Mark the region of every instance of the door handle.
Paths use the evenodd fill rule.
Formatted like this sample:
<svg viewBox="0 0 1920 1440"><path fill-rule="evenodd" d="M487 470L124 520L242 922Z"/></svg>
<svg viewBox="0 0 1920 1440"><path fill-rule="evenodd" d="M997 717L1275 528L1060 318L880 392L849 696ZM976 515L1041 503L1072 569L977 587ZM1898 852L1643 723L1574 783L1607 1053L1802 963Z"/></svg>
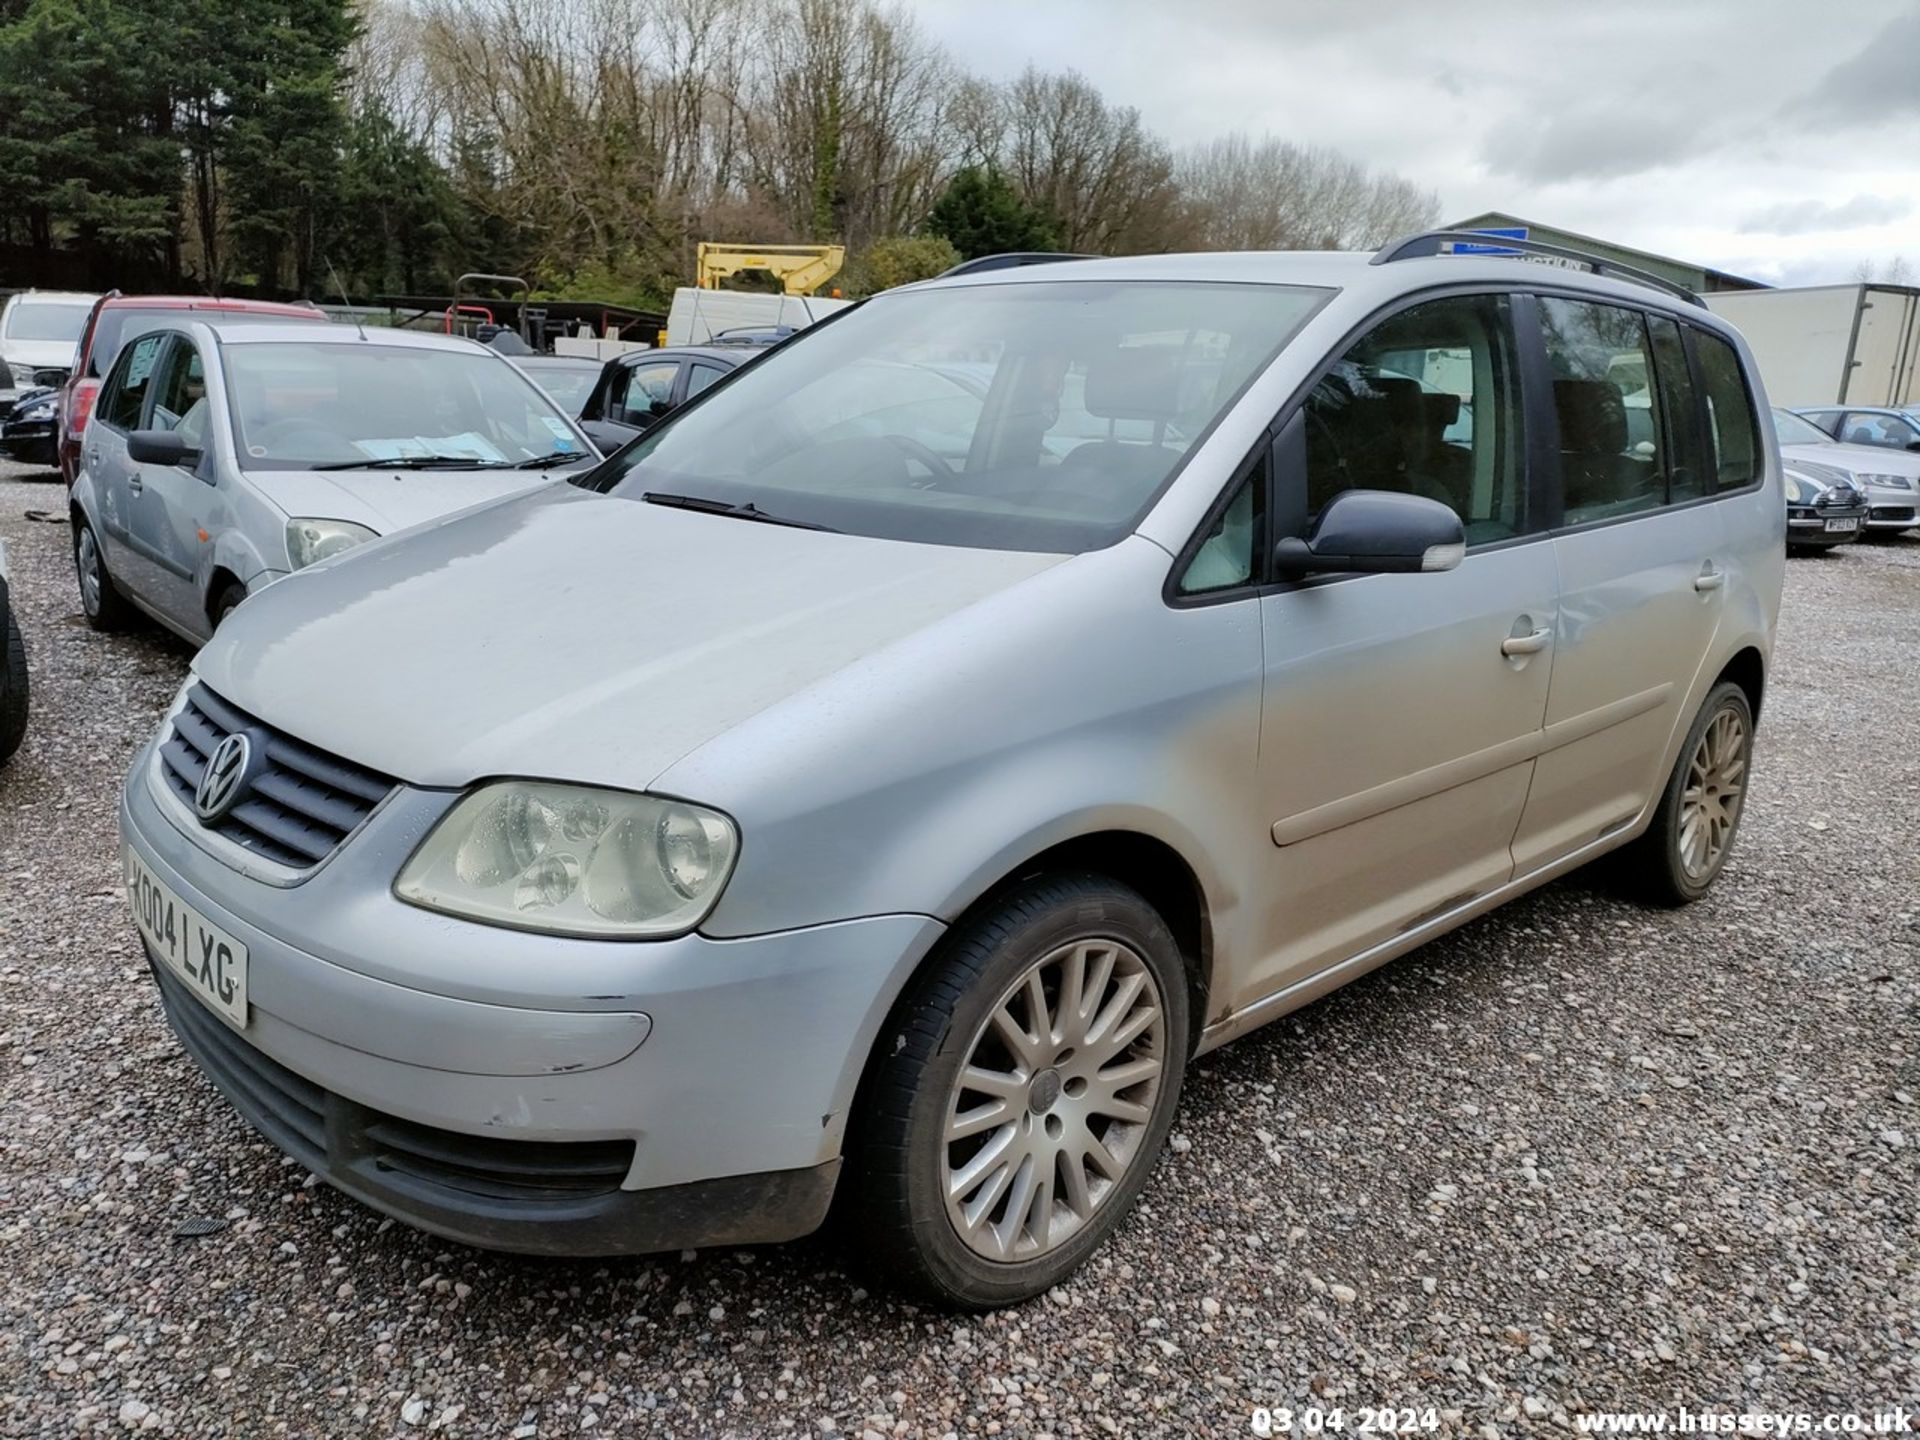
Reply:
<svg viewBox="0 0 1920 1440"><path fill-rule="evenodd" d="M143 481L138 472L134 472L129 475L128 486L132 494L140 494L143 489Z"/></svg>
<svg viewBox="0 0 1920 1440"><path fill-rule="evenodd" d="M1551 643L1552 633L1551 628L1541 628L1524 635L1510 636L1501 642L1500 651L1503 656L1511 658L1535 654L1545 649Z"/></svg>
<svg viewBox="0 0 1920 1440"><path fill-rule="evenodd" d="M1726 582L1726 573L1713 569L1706 569L1693 580L1693 587L1700 592L1708 592L1722 589Z"/></svg>

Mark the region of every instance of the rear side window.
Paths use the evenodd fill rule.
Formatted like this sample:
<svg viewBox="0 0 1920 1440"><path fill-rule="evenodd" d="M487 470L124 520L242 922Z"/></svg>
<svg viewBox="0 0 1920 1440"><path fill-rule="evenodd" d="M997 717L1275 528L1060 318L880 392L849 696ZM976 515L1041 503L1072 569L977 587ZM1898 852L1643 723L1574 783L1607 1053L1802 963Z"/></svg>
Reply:
<svg viewBox="0 0 1920 1440"><path fill-rule="evenodd" d="M1666 502L1667 480L1660 407L1656 399L1656 370L1645 316L1636 309L1543 296L1539 309L1552 379L1552 395L1558 426L1565 524L1575 525L1660 507Z"/></svg>
<svg viewBox="0 0 1920 1440"><path fill-rule="evenodd" d="M721 379L729 372L716 367L696 362L692 365L686 392L690 399Z"/></svg>
<svg viewBox="0 0 1920 1440"><path fill-rule="evenodd" d="M1695 330L1694 337L1702 384L1707 403L1709 435L1712 447L1715 489L1722 492L1745 488L1759 478L1762 452L1751 400L1736 352L1726 341L1708 332Z"/></svg>
<svg viewBox="0 0 1920 1440"><path fill-rule="evenodd" d="M98 419L117 430L129 431L138 427L150 383L159 358L168 338L165 334L151 334L138 339L126 353L125 363L119 366L111 378L99 406Z"/></svg>
<svg viewBox="0 0 1920 1440"><path fill-rule="evenodd" d="M1308 516L1316 515L1336 494L1349 489L1377 489L1422 495L1449 505L1460 516L1469 545L1512 537L1525 529L1521 440L1508 300L1500 295L1450 297L1418 305L1389 317L1352 346L1314 388L1305 404Z"/></svg>

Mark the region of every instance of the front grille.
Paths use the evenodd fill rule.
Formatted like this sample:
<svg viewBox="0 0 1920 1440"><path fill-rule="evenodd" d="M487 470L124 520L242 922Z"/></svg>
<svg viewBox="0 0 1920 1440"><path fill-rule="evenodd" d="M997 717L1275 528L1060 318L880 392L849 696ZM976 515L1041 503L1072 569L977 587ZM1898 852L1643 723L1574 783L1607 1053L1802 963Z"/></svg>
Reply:
<svg viewBox="0 0 1920 1440"><path fill-rule="evenodd" d="M264 767L249 781L242 800L207 828L253 853L286 867L303 870L324 861L395 787L395 780L304 744L219 698L205 684L195 683L175 715L160 746L161 769L169 790L191 810L209 755L227 735L244 730L267 757Z"/></svg>
<svg viewBox="0 0 1920 1440"><path fill-rule="evenodd" d="M310 1170L323 1175L354 1169L392 1192L416 1196L437 1204L460 1204L460 1197L473 1197L531 1215L545 1202L575 1202L617 1192L632 1166L634 1141L537 1141L475 1136L428 1126L359 1105L300 1076L263 1054L196 1000L169 970L152 965L168 1020L182 1045L259 1132Z"/></svg>
<svg viewBox="0 0 1920 1440"><path fill-rule="evenodd" d="M1885 522L1894 521L1913 522L1916 517L1915 507L1875 506L1872 510L1872 518L1877 521Z"/></svg>

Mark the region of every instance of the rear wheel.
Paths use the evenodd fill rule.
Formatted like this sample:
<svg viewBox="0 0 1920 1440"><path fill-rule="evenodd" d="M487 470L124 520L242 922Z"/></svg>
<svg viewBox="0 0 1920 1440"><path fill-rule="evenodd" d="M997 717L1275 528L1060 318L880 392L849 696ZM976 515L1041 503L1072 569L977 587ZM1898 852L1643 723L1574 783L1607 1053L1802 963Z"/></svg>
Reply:
<svg viewBox="0 0 1920 1440"><path fill-rule="evenodd" d="M84 513L75 509L73 523L75 568L85 617L90 627L98 631L112 631L125 628L133 619L132 607L118 591L108 571L97 535Z"/></svg>
<svg viewBox="0 0 1920 1440"><path fill-rule="evenodd" d="M1083 874L1030 881L954 933L941 957L914 985L884 1032L860 1119L851 1200L865 1257L889 1277L945 1305L985 1309L1031 1298L1070 1275L1121 1221L1144 1185L1171 1125L1187 1054L1187 990L1178 948L1160 915L1136 892L1101 877Z"/></svg>
<svg viewBox="0 0 1920 1440"><path fill-rule="evenodd" d="M1750 770L1754 729L1751 705L1740 685L1723 681L1709 694L1687 736L1649 830L1622 854L1629 882L1645 899L1668 906L1689 903L1703 895L1723 868L1738 829Z"/></svg>

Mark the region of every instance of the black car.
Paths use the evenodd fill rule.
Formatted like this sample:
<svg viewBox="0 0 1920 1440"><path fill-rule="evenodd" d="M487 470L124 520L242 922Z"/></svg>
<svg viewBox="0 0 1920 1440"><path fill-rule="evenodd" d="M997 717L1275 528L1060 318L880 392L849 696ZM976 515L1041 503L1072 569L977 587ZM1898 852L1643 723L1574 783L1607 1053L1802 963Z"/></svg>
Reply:
<svg viewBox="0 0 1920 1440"><path fill-rule="evenodd" d="M0 425L0 454L24 464L52 467L58 462L56 450L60 395L60 389L43 387L22 393Z"/></svg>
<svg viewBox="0 0 1920 1440"><path fill-rule="evenodd" d="M0 763L4 763L18 748L24 735L28 706L28 674L23 640L11 610L8 566L4 542L0 542Z"/></svg>
<svg viewBox="0 0 1920 1440"><path fill-rule="evenodd" d="M624 354L608 361L579 415L583 427L604 455L614 452L693 397L770 348L744 345L647 349Z"/></svg>
<svg viewBox="0 0 1920 1440"><path fill-rule="evenodd" d="M1869 509L1868 499L1845 472L1826 465L1796 460L1786 467L1787 517L1786 543L1788 547L1827 548L1857 540L1863 532Z"/></svg>

